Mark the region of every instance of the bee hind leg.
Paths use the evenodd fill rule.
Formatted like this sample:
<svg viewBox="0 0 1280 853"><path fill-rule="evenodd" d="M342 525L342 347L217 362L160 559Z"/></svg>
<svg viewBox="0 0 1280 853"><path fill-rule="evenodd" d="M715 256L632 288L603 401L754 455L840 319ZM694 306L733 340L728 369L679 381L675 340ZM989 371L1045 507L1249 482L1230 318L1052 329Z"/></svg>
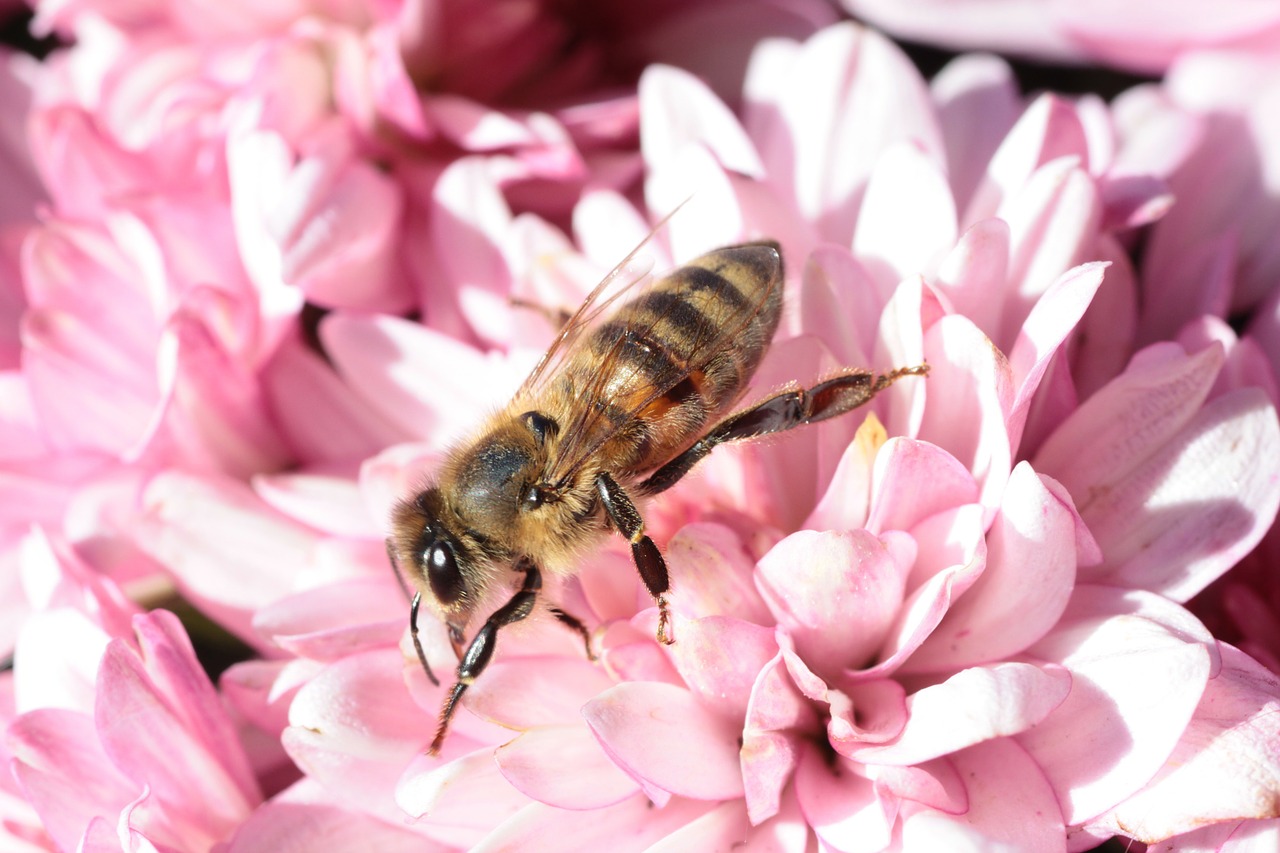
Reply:
<svg viewBox="0 0 1280 853"><path fill-rule="evenodd" d="M631 544L633 560L644 584L656 601L659 610L658 641L665 645L674 642L669 630L670 618L666 594L670 588L669 574L664 560L652 539L645 533L643 520L631 499L617 482L606 472L601 472L596 479L597 492L606 513L614 526Z"/></svg>
<svg viewBox="0 0 1280 853"><path fill-rule="evenodd" d="M815 423L846 413L867 403L880 392L904 376L928 374L928 365L923 364L879 374L857 369L848 370L810 388L787 391L766 399L749 408L733 414L713 427L685 451L658 469L637 487L642 494L653 495L670 488L719 445L781 432L807 424Z"/></svg>
<svg viewBox="0 0 1280 853"><path fill-rule="evenodd" d="M588 659L593 662L597 660L591 644L590 631L581 620L558 607L550 607L549 610L556 619L580 636L584 644Z"/></svg>
<svg viewBox="0 0 1280 853"><path fill-rule="evenodd" d="M438 755L461 696L489 664L496 649L497 632L499 628L524 619L531 613L542 585L541 572L531 561L522 559L518 567L525 573L523 584L507 603L493 612L473 638L459 661L456 674L457 680L446 698L440 714L436 732L428 751L429 755Z"/></svg>

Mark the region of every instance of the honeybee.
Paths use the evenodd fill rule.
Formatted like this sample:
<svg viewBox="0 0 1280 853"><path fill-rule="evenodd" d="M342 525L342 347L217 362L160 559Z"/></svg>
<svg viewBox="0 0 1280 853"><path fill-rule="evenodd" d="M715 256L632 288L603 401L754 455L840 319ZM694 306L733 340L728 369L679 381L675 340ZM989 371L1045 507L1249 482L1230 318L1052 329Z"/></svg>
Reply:
<svg viewBox="0 0 1280 853"><path fill-rule="evenodd" d="M418 633L418 611L423 602L444 622L459 659L455 683L444 702L429 755L439 752L460 697L492 660L499 629L530 616L542 587L542 572L571 573L578 558L611 527L629 541L635 566L658 609L657 641L672 643L667 597L670 585L663 555L647 533L634 499L655 495L671 487L719 444L753 438L830 418L859 407L902 376L927 374L927 364L881 374L851 368L808 388L792 387L736 413L727 414L745 389L771 342L782 310L783 263L778 243L763 240L709 252L652 284L608 315L605 311L617 297L600 299L611 279L602 282L566 324L510 403L480 427L474 438L451 452L433 484L395 505L386 549L394 566L402 567L415 589L410 608L410 630L419 659L431 682L439 684L426 659ZM512 596L489 616L463 650L464 633L476 607L490 590L514 588ZM554 606L550 612L582 636L591 655L589 634L583 622Z"/></svg>

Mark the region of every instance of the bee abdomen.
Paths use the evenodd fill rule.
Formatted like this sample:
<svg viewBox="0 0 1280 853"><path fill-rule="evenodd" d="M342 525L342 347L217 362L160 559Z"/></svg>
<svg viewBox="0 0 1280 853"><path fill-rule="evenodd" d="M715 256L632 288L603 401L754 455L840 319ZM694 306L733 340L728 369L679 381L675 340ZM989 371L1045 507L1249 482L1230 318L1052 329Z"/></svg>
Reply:
<svg viewBox="0 0 1280 853"><path fill-rule="evenodd" d="M592 333L584 350L588 357L576 364L582 378L605 370L606 419L628 436L625 441L633 446L632 460L640 467L679 450L694 432L735 401L760 362L779 321L782 291L782 263L776 244L750 244L710 252L665 277L644 294L620 308L613 318Z"/></svg>

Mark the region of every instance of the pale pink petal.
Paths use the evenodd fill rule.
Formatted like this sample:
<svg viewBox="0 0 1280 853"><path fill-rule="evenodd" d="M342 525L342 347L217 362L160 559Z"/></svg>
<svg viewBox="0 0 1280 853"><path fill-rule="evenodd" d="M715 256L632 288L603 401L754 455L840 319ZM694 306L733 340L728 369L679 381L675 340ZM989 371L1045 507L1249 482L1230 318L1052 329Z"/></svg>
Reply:
<svg viewBox="0 0 1280 853"><path fill-rule="evenodd" d="M336 536L362 538L376 538L382 530L382 526L369 516L358 486L353 476L354 469L336 465L324 468L314 468L307 471L281 474L261 474L253 478L254 491L270 506L314 528Z"/></svg>
<svg viewBox="0 0 1280 853"><path fill-rule="evenodd" d="M432 244L451 286L447 288L425 284L433 290L439 289L457 301L459 309L481 340L499 346L510 339L512 314L507 299L511 286L512 274L498 241L509 226L511 214L490 173L490 165L481 157L468 157L453 162L442 173L432 193L433 208L429 226Z"/></svg>
<svg viewBox="0 0 1280 853"><path fill-rule="evenodd" d="M614 804L638 792L640 787L633 778L610 761L589 728L579 724L530 729L497 749L493 756L504 778L517 790L537 801L564 809L595 809Z"/></svg>
<svg viewBox="0 0 1280 853"><path fill-rule="evenodd" d="M357 579L334 582L321 587L286 597L262 608L254 615L254 628L282 648L294 654L316 660L334 660L375 647L395 646L404 630L408 608L402 590L388 577L384 579Z"/></svg>
<svg viewBox="0 0 1280 853"><path fill-rule="evenodd" d="M959 56L941 69L929 83L937 107L947 154L948 175L958 210L965 210L985 171L988 163L1021 110L1021 100L1013 71L1003 59L987 53Z"/></svg>
<svg viewBox="0 0 1280 853"><path fill-rule="evenodd" d="M407 766L396 788L396 803L404 813L419 819L418 826L433 837L454 846L471 848L492 829L531 804L531 800L507 782L496 762L491 748L485 748L464 755L443 765L435 759L419 754ZM333 796L341 796L343 788L334 788Z"/></svg>
<svg viewBox="0 0 1280 853"><path fill-rule="evenodd" d="M1034 303L1064 271L1078 264L1089 253L1101 219L1101 203L1094 180L1071 156L1047 163L1031 175L1024 187L1001 205L998 215L1010 224L1011 242L1008 298L1001 326L992 336L1003 348L1010 349Z"/></svg>
<svg viewBox="0 0 1280 853"><path fill-rule="evenodd" d="M536 657L531 656L494 661L468 691L464 704L473 714L518 731L579 721L582 707L597 695L613 686L614 682L600 666L582 658L556 656Z"/></svg>
<svg viewBox="0 0 1280 853"><path fill-rule="evenodd" d="M661 169L682 147L696 144L705 145L725 168L750 177L763 178L764 170L753 145L731 111L696 77L686 71L656 64L647 68L641 76L638 89L643 120L641 124L641 149L650 168Z"/></svg>
<svg viewBox="0 0 1280 853"><path fill-rule="evenodd" d="M1176 345L1165 344L1141 352L1127 372L1084 404L1043 446L1035 461L1036 467L1059 478L1078 499L1079 512L1103 549L1106 562L1083 573L1089 579L1157 590L1184 601L1226 570L1255 544L1276 513L1280 498L1274 488L1279 471L1280 424L1266 395L1255 389L1241 389L1202 404L1222 365L1223 353L1217 345L1187 357ZM1087 455L1078 452L1087 443Z"/></svg>
<svg viewBox="0 0 1280 853"><path fill-rule="evenodd" d="M1085 313L1104 279L1105 265L1093 263L1073 268L1057 279L1037 302L1025 320L1009 353L1010 368L1017 393L1009 417L1010 442L1015 446L1019 443L1023 426L1036 391L1049 364Z"/></svg>
<svg viewBox="0 0 1280 853"><path fill-rule="evenodd" d="M910 765L959 751L971 746L1024 731L1040 722L1066 698L1071 686L1071 676L1064 669L1012 662L963 670L939 684L923 688L907 698L908 718L899 738L890 745L840 750L844 754L858 762Z"/></svg>
<svg viewBox="0 0 1280 853"><path fill-rule="evenodd" d="M772 617L753 580L754 561L744 548L738 536L727 527L710 523L695 523L684 527L666 544L665 555L670 572L672 591L668 598L672 608L690 617L704 617L724 614L761 625L771 624Z"/></svg>
<svg viewBox="0 0 1280 853"><path fill-rule="evenodd" d="M646 853L683 853L690 850L717 850L751 846L753 839L753 830L741 802L735 800L722 803L646 849ZM803 845L806 833L793 840ZM801 823L799 828L803 831L805 826Z"/></svg>
<svg viewBox="0 0 1280 853"><path fill-rule="evenodd" d="M873 478L873 466L885 444L886 432L880 421L869 418L862 423L842 454L825 492L802 525L802 529L827 530L847 530L870 527L868 516Z"/></svg>
<svg viewBox="0 0 1280 853"><path fill-rule="evenodd" d="M584 850L605 849L623 851L642 851L714 808L713 804L693 799L678 798L658 807L644 796L636 796L615 805L588 811L567 811L538 803L529 806L501 824L480 842L470 848L473 853L497 853L515 850L531 853L561 853L565 850Z"/></svg>
<svg viewBox="0 0 1280 853"><path fill-rule="evenodd" d="M329 805L283 801L272 801L261 806L239 827L223 849L228 853L276 853L283 850L323 849L335 853L357 853L374 849L388 853L442 853L451 848L433 843L411 828L387 822L365 813Z"/></svg>
<svg viewBox="0 0 1280 853"><path fill-rule="evenodd" d="M739 728L731 725L702 706L688 691L662 683L629 682L612 687L583 707L583 716L610 757L640 783L647 793L656 791L698 799L727 799L743 796L743 779L739 764Z"/></svg>
<svg viewBox="0 0 1280 853"><path fill-rule="evenodd" d="M1100 235L1093 255L1108 264L1102 282L1083 317L1076 327L1076 339L1087 341L1089 345L1076 347L1071 354L1071 374L1080 399L1090 396L1121 372L1134 350L1137 333L1139 296L1135 272L1127 250L1111 235ZM1068 414L1069 409L1047 424L1049 433ZM1078 404L1073 399L1071 408Z"/></svg>
<svg viewBox="0 0 1280 853"><path fill-rule="evenodd" d="M796 795L805 818L821 841L833 849L850 853L872 853L888 846L892 836L898 804L894 798L882 799L873 782L859 773L855 765L838 757L830 765L816 748L808 747L803 752L796 774Z"/></svg>
<svg viewBox="0 0 1280 853"><path fill-rule="evenodd" d="M1031 103L1004 137L986 167L986 173L962 219L967 224L995 215L1026 188L1040 168L1060 158L1084 158L1088 148L1084 128L1075 107L1063 98L1046 93Z"/></svg>
<svg viewBox="0 0 1280 853"><path fill-rule="evenodd" d="M282 437L296 457L304 461L363 459L394 443L409 439L413 433L397 427L386 416L363 401L323 359L295 340L283 342L260 376L265 400L274 415Z"/></svg>
<svg viewBox="0 0 1280 853"><path fill-rule="evenodd" d="M747 808L752 823L757 825L778 813L784 788L788 785L799 760L803 732L813 734L821 729L815 708L799 691L789 675L783 657L780 653L761 672L754 685L742 734L743 741L740 756Z"/></svg>
<svg viewBox="0 0 1280 853"><path fill-rule="evenodd" d="M87 715L70 711L50 709L31 712L18 717L7 730L7 749L13 756L12 771L27 798L39 815L45 829L61 848L74 850L86 826L94 816L114 818L116 813L135 797L140 788L112 765L97 738L92 719Z"/></svg>
<svg viewBox="0 0 1280 853"><path fill-rule="evenodd" d="M1095 829L1119 832L1141 841L1153 842L1212 823L1245 819L1270 821L1280 816L1280 679L1231 646L1222 643L1223 668L1208 684L1195 714L1165 766L1140 792L1091 823Z"/></svg>
<svg viewBox="0 0 1280 853"><path fill-rule="evenodd" d="M868 364L873 350L879 317L888 294L878 292L876 282L868 270L846 248L824 244L813 251L804 264L799 295L800 313L800 332L813 334L825 343L840 362L850 365Z"/></svg>
<svg viewBox="0 0 1280 853"><path fill-rule="evenodd" d="M1005 291L1010 257L1010 228L1004 220L987 217L976 222L961 235L956 245L939 263L934 286L950 304L952 311L967 317L979 328L993 334L1002 327L1001 315L1007 301L999 296Z"/></svg>
<svg viewBox="0 0 1280 853"><path fill-rule="evenodd" d="M850 674L860 680L879 678L894 672L902 666L936 628L960 591L968 589L980 575L985 564L985 547L971 547L967 553L960 553L961 561L948 564L910 592L894 619L878 658L880 663ZM978 513L972 512L967 515L971 523L967 525L957 524L956 528L978 529ZM973 540L973 545L981 546L981 538Z"/></svg>
<svg viewBox="0 0 1280 853"><path fill-rule="evenodd" d="M968 794L964 782L951 758L937 759L912 766L870 765L865 768L868 777L875 781L879 789L888 795L911 801L948 814L961 815L969 809Z"/></svg>
<svg viewBox="0 0 1280 853"><path fill-rule="evenodd" d="M814 698L829 703L830 715L827 725L827 735L831 746L836 752L847 756L856 749L871 744L884 744L897 738L902 732L908 720L906 692L900 683L891 679L864 681L841 678L823 696ZM790 670L795 673L796 667L793 663Z"/></svg>
<svg viewBox="0 0 1280 853"><path fill-rule="evenodd" d="M915 68L889 41L850 22L822 30L803 45L777 81L776 103L749 102L746 122L768 171L798 203L801 215L828 241L850 246L862 194L879 154L898 141L914 141L941 157L940 135L927 92ZM804 98L793 97L799 91L807 93Z"/></svg>
<svg viewBox="0 0 1280 853"><path fill-rule="evenodd" d="M1053 853L1064 850L1064 823L1054 792L1033 758L1012 739L996 739L954 755L955 770L968 788L968 808L963 814L953 815L938 811L915 811L904 818L901 829L904 849L968 849L1024 851L1031 853Z"/></svg>
<svg viewBox="0 0 1280 853"><path fill-rule="evenodd" d="M1254 821L1245 821L1217 823L1149 845L1146 849L1152 853L1268 853L1280 847L1280 820Z"/></svg>
<svg viewBox="0 0 1280 853"><path fill-rule="evenodd" d="M883 543L864 530L834 532L800 531L786 538L760 560L756 576L759 587L781 627L793 637L799 654L816 670L833 674L846 667L858 668L873 658L902 602L907 566L898 564Z"/></svg>
<svg viewBox="0 0 1280 853"><path fill-rule="evenodd" d="M971 473L949 453L927 442L896 437L888 442L877 453L872 488L872 510L865 526L871 531L908 530L925 519L956 507L976 502L978 498L978 488Z"/></svg>
<svg viewBox="0 0 1280 853"><path fill-rule="evenodd" d="M983 503L990 504L1002 488L1012 466L1011 452L1005 425L1014 391L1007 361L992 344L990 339L963 317L947 316L929 329L926 335L925 354L931 370L926 382L929 401L917 437L937 445L950 453L979 483ZM966 411L966 418L958 419L950 413Z"/></svg>
<svg viewBox="0 0 1280 853"><path fill-rule="evenodd" d="M668 649L675 667L690 690L727 717L740 720L746 712L754 684L765 665L775 657L778 651L773 629L727 616L708 617L679 622L679 640Z"/></svg>
<svg viewBox="0 0 1280 853"><path fill-rule="evenodd" d="M526 365L513 365L499 358L488 358L471 346L419 324L381 315L371 317L337 313L328 316L321 327L321 338L338 371L361 400L410 437L428 439L433 446L443 448L474 428L477 414L505 403L521 381ZM436 401L450 400L449 406L437 405ZM449 364L450 370L438 369Z"/></svg>
<svg viewBox="0 0 1280 853"><path fill-rule="evenodd" d="M1074 680L1067 700L1035 728L1015 736L1036 759L1057 794L1068 823L1080 823L1111 808L1137 791L1168 759L1201 698L1212 668L1212 659L1203 642L1189 641L1179 625L1172 627L1140 613L1151 594L1088 586L1080 587L1060 625L1028 652L1066 667Z"/></svg>
<svg viewBox="0 0 1280 853"><path fill-rule="evenodd" d="M1010 476L1000 511L986 535L986 568L974 584L949 610L942 622L912 657L906 668L912 671L939 671L1004 658L1019 652L1051 630L1065 610L1076 580L1076 519L1073 509L1057 498L1026 463L1019 463Z"/></svg>
<svg viewBox="0 0 1280 853"><path fill-rule="evenodd" d="M940 165L914 145L900 145L889 149L879 158L868 181L852 243L854 253L882 283L894 283L911 275L929 272L954 244L957 236L957 221L954 201Z"/></svg>
<svg viewBox="0 0 1280 853"><path fill-rule="evenodd" d="M433 728L432 716L414 704L404 686L405 661L396 648L355 654L329 666L299 691L289 710L290 726L281 737L286 750L306 775L328 789L347 792L348 805L395 822L403 819L394 797L398 779L414 755L424 752ZM475 744L468 736L469 714L458 714L444 748L446 756L459 754Z"/></svg>
<svg viewBox="0 0 1280 853"><path fill-rule="evenodd" d="M185 590L222 623L249 642L260 642L250 626L251 612L291 591L301 568L307 565L317 536L300 525L270 511L247 487L231 479L193 476L172 472L155 477L145 491L143 515L134 531L140 547L170 570Z"/></svg>

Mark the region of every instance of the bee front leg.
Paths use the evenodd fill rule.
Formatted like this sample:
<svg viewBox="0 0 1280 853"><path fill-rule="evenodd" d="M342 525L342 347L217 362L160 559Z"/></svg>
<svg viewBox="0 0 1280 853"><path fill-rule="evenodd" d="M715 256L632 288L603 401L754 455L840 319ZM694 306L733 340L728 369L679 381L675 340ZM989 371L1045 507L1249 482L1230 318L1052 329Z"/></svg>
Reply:
<svg viewBox="0 0 1280 853"><path fill-rule="evenodd" d="M434 756L438 754L448 730L449 724L463 693L487 667L495 652L498 629L527 617L532 611L542 584L540 569L529 560L523 558L518 566L525 574L522 586L505 605L492 613L469 644L458 665L456 674L457 680L446 699L441 711L436 732L427 754Z"/></svg>
<svg viewBox="0 0 1280 853"><path fill-rule="evenodd" d="M396 560L392 541L387 538L386 545L388 558L394 574L406 597L411 599L410 610L410 630L412 641L421 664L428 678L432 684L438 686L440 682L434 674L427 660L419 635L418 618L421 599L421 594L411 591Z"/></svg>
<svg viewBox="0 0 1280 853"><path fill-rule="evenodd" d="M635 506L621 486L606 472L601 472L596 479L597 492L607 514L614 526L630 543L634 562L647 589L656 601L659 609L658 641L665 645L674 641L669 632L670 615L665 595L670 589L669 574L664 560L653 541L644 531L643 520Z"/></svg>

